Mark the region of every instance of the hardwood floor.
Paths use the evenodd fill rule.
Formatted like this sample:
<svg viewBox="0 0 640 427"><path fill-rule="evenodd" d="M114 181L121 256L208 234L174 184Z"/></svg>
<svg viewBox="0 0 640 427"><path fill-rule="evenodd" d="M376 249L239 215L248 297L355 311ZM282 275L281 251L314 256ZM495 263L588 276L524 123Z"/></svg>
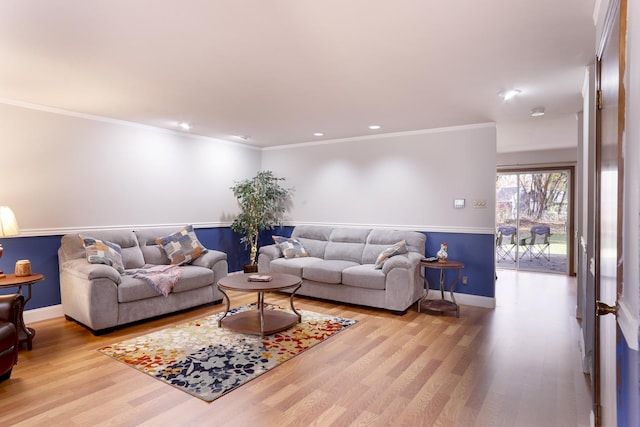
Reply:
<svg viewBox="0 0 640 427"><path fill-rule="evenodd" d="M75 323L59 318L31 324L37 331L32 351L22 350L11 379L0 384L0 425L47 426L141 425L154 426L358 426L589 426L590 403L589 380L580 370L578 324L575 318L575 279L564 276L499 270L495 310L462 306L460 318L416 313L415 307L402 317L382 311L299 297L295 307L357 319L358 324L209 404L98 353L96 348L173 324L223 310L222 305L207 307L121 329L97 338ZM270 293L265 300L287 305L287 297ZM247 295L232 294L232 304L253 302Z"/></svg>

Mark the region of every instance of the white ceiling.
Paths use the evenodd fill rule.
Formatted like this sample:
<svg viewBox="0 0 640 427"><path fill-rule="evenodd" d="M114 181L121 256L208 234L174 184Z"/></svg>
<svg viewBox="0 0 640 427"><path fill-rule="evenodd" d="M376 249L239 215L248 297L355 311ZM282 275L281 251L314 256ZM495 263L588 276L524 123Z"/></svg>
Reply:
<svg viewBox="0 0 640 427"><path fill-rule="evenodd" d="M72 0L0 0L0 98L167 128L182 120L192 123L192 133L237 142L237 135L249 136L245 143L261 147L356 136L490 122L502 123L529 120L530 109L543 105L549 119L581 111L581 92L585 66L593 61L594 43L593 0L312 0L122 0L100 1ZM513 87L523 91L519 97L505 103L496 93ZM379 131L368 130L370 124L382 125ZM314 137L313 132L324 132L325 137Z"/></svg>

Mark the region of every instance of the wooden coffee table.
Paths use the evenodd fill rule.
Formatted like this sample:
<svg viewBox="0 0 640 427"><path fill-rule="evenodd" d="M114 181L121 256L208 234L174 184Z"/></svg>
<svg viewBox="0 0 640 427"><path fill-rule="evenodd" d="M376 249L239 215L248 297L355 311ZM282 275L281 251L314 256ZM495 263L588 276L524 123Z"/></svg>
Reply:
<svg viewBox="0 0 640 427"><path fill-rule="evenodd" d="M226 301L226 310L223 316L218 320L218 325L239 332L259 335L263 337L288 329L301 321L301 314L295 310L293 300L295 294L302 284L302 280L298 277L290 274L270 273L272 280L267 282L249 281L249 277L255 273L230 275L223 278L218 282L218 286ZM230 299L225 291L250 292L258 292L257 309L238 312L233 314L229 314L230 306ZM284 290L294 288L290 296L290 305L293 313L280 310L264 309L264 293Z"/></svg>

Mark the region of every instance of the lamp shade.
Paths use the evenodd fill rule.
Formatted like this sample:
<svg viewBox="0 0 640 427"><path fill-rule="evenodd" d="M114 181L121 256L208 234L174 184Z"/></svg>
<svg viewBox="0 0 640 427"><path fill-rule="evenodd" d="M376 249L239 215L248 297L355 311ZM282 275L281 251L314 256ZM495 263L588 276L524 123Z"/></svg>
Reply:
<svg viewBox="0 0 640 427"><path fill-rule="evenodd" d="M5 206L0 206L0 237L14 236L19 234L19 228L14 214L10 208Z"/></svg>

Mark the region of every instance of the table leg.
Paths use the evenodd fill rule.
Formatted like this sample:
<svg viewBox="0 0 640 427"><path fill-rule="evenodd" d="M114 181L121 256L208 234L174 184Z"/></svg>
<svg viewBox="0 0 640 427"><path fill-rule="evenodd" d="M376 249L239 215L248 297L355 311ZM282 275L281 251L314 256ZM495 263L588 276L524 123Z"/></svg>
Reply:
<svg viewBox="0 0 640 427"><path fill-rule="evenodd" d="M290 296L290 304L292 311L296 314L298 318L298 322L301 322L301 314L295 309L294 304L294 296L295 294L301 286L301 283L300 285L296 287L293 291Z"/></svg>
<svg viewBox="0 0 640 427"><path fill-rule="evenodd" d="M26 326L23 315L25 306L32 296L32 284L27 284L28 288L28 295L18 307L18 321L17 330L19 339L19 343L26 342L28 351L32 350L32 345L33 339L35 335L35 330ZM18 285L18 293L23 294L22 289L22 285Z"/></svg>
<svg viewBox="0 0 640 427"><path fill-rule="evenodd" d="M457 269L457 275L453 282L451 283L450 288L450 294L452 302L455 304L456 308L456 317L459 318L459 316L460 308L455 299L454 292L454 288L460 279L461 275L461 269Z"/></svg>
<svg viewBox="0 0 640 427"><path fill-rule="evenodd" d="M418 300L417 305L417 311L421 313L421 308L422 302L426 300L428 296L428 294L430 290L430 286L428 281L426 278L426 267L420 266L419 269L419 273L423 281L424 292L422 297Z"/></svg>
<svg viewBox="0 0 640 427"><path fill-rule="evenodd" d="M259 309L260 327L261 337L265 337L264 330L264 293L262 292L258 292L258 301Z"/></svg>
<svg viewBox="0 0 640 427"><path fill-rule="evenodd" d="M226 303L226 306L225 311L222 317L219 318L218 323L218 327L221 327L221 322L227 315L229 311L230 307L230 300L228 296L224 290L219 287L220 292L222 293Z"/></svg>

